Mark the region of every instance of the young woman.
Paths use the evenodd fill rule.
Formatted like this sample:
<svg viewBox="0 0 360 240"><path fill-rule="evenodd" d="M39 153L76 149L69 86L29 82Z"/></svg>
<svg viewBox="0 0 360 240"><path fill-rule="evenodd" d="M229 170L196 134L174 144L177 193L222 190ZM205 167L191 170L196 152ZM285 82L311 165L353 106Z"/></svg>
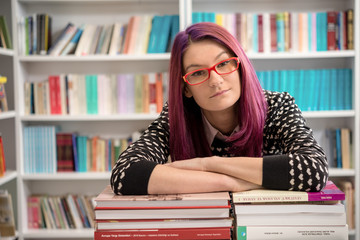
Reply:
<svg viewBox="0 0 360 240"><path fill-rule="evenodd" d="M129 146L120 156L112 171L111 184L115 194L154 194L223 191L238 191L263 188L309 191L319 191L324 187L328 177L328 169L326 157L323 150L316 142L293 98L287 93L281 93L262 90L252 65L236 39L224 28L212 23L197 23L176 35L171 53L170 68L169 99L159 117L151 124L138 141Z"/></svg>

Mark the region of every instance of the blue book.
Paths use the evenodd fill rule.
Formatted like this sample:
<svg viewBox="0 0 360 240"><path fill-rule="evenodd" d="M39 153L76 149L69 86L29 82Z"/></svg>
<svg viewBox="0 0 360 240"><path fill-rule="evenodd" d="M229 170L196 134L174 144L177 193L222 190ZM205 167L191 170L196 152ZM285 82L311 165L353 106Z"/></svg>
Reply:
<svg viewBox="0 0 360 240"><path fill-rule="evenodd" d="M279 91L282 92L288 92L288 70L280 70L279 73L280 71L279 82Z"/></svg>
<svg viewBox="0 0 360 240"><path fill-rule="evenodd" d="M287 80L286 91L292 96L297 100L298 92L295 86L296 82L296 71L298 70L287 70Z"/></svg>
<svg viewBox="0 0 360 240"><path fill-rule="evenodd" d="M78 151L77 142L77 137L75 133L73 133L72 136L73 153L74 161L74 167L76 172L80 171L79 170L79 160L78 153L77 149Z"/></svg>
<svg viewBox="0 0 360 240"><path fill-rule="evenodd" d="M61 55L66 55L72 53L75 49L77 45L84 30L85 24L82 24L77 30L75 34L70 41L66 46L64 49L61 53ZM99 47L100 43L98 46Z"/></svg>
<svg viewBox="0 0 360 240"><path fill-rule="evenodd" d="M328 69L322 69L321 72L322 72L321 87L321 96L319 110L330 110L330 90L331 92L330 85L330 70Z"/></svg>
<svg viewBox="0 0 360 240"><path fill-rule="evenodd" d="M193 12L192 15L192 22L193 24L202 22L204 21L202 12Z"/></svg>
<svg viewBox="0 0 360 240"><path fill-rule="evenodd" d="M253 28L252 45L253 52L259 52L258 47L258 15L254 13L252 14L253 18L252 22Z"/></svg>
<svg viewBox="0 0 360 240"><path fill-rule="evenodd" d="M179 15L172 15L171 25L170 34L170 42L169 46L168 51L171 52L171 50L174 40L176 36L179 31L180 26L178 25L180 24L179 21Z"/></svg>
<svg viewBox="0 0 360 240"><path fill-rule="evenodd" d="M337 102L338 104L337 97L337 69L331 69L329 70L330 74L329 76L330 90L330 110L336 110L338 109Z"/></svg>
<svg viewBox="0 0 360 240"><path fill-rule="evenodd" d="M284 18L284 14L282 13L277 13L276 16L276 24L277 42L277 48L278 52L282 52L285 51L285 29Z"/></svg>
<svg viewBox="0 0 360 240"><path fill-rule="evenodd" d="M273 70L272 73L271 77L271 81L270 90L279 92L280 90L280 78L279 74L280 76L279 70Z"/></svg>
<svg viewBox="0 0 360 240"><path fill-rule="evenodd" d="M304 89L306 85L305 84L305 70L297 70L297 74L296 79L297 79L296 83L298 83L295 85L297 90L297 99L296 99L298 107L301 109L299 110L304 110L304 99L306 99L304 95L305 93Z"/></svg>
<svg viewBox="0 0 360 240"><path fill-rule="evenodd" d="M342 159L341 142L341 130L342 129L338 128L336 130L336 164L337 168L342 168Z"/></svg>
<svg viewBox="0 0 360 240"><path fill-rule="evenodd" d="M152 20L152 25L150 33L148 46L147 53L156 53L156 50L159 39L159 34L161 30L161 16L155 15Z"/></svg>
<svg viewBox="0 0 360 240"><path fill-rule="evenodd" d="M271 88L272 71L265 71L264 73L264 77L263 82L264 86L263 88L267 90L270 90Z"/></svg>
<svg viewBox="0 0 360 240"><path fill-rule="evenodd" d="M337 107L338 105L337 110L344 110L345 108L345 83L344 79L345 75L345 69L337 69Z"/></svg>
<svg viewBox="0 0 360 240"><path fill-rule="evenodd" d="M353 90L352 83L352 69L344 69L344 75L345 73L344 80L344 90L345 94L344 103L344 109L346 110L350 110L353 108L352 105L352 99L353 93L352 95Z"/></svg>
<svg viewBox="0 0 360 240"><path fill-rule="evenodd" d="M264 80L263 82L264 76L264 72L262 71L256 71L256 74L259 82L262 88L264 89Z"/></svg>
<svg viewBox="0 0 360 240"><path fill-rule="evenodd" d="M168 15L164 15L161 19L162 19L161 24L160 30L159 32L159 36L156 49L156 53L165 53L167 49L169 41L171 24L172 20L172 16Z"/></svg>

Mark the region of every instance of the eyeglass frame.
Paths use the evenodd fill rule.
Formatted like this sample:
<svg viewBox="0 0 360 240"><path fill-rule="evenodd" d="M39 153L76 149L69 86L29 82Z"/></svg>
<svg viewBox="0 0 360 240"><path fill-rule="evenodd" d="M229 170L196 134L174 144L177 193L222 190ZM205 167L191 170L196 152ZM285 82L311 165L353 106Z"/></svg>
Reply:
<svg viewBox="0 0 360 240"><path fill-rule="evenodd" d="M188 84L194 86L194 85L198 85L205 82L210 78L210 74L213 69L217 74L221 76L222 75L226 75L234 72L238 70L240 65L240 59L237 57L232 57L227 59L226 59L219 62L215 64L211 67L207 68L203 68L195 70L185 74L183 77L183 80ZM232 71L228 73L224 73L222 74L217 72L216 68L215 67L220 64L227 61L232 60L234 60L232 59L237 60L237 68ZM195 72L199 71L201 70L207 70L208 72L208 77L204 80L198 83L193 84L189 82L186 78L189 75Z"/></svg>

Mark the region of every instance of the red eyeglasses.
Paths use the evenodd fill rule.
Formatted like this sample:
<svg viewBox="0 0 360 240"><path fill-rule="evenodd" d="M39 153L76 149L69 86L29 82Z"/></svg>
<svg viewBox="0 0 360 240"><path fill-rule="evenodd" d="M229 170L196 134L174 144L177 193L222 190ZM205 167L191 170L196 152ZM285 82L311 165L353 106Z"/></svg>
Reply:
<svg viewBox="0 0 360 240"><path fill-rule="evenodd" d="M235 71L239 68L240 61L237 57L233 57L224 60L216 64L209 68L204 68L192 71L188 73L183 76L184 81L188 83L190 85L197 85L202 83L206 81L210 78L210 73L213 69L218 75L224 75L229 74Z"/></svg>

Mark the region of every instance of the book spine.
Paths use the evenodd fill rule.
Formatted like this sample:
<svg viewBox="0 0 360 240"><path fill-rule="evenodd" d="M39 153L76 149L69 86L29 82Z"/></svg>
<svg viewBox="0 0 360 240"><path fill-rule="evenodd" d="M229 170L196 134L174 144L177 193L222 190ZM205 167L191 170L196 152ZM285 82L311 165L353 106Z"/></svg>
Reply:
<svg viewBox="0 0 360 240"><path fill-rule="evenodd" d="M258 226L260 227L252 226L236 226L236 235L238 240L251 240L260 239L264 240L269 239L314 239L319 240L323 239L330 240L343 240L348 239L348 230L347 224L343 226L285 226Z"/></svg>
<svg viewBox="0 0 360 240"><path fill-rule="evenodd" d="M94 240L113 240L122 239L126 240L135 239L175 239L179 240L192 239L231 239L230 228L187 228L185 229L161 229L139 230L128 230L120 231L122 230L104 231L100 231L98 230L94 232Z"/></svg>

